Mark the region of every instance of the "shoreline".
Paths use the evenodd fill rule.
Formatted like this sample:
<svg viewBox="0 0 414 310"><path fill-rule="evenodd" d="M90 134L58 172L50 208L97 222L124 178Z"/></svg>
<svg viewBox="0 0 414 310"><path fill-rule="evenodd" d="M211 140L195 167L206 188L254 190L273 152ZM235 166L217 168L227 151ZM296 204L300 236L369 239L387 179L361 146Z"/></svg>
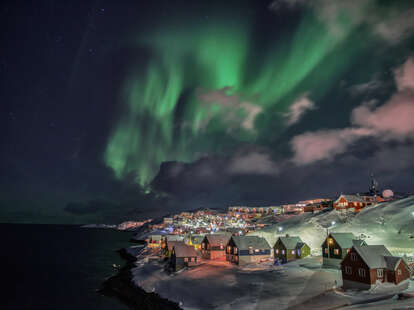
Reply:
<svg viewBox="0 0 414 310"><path fill-rule="evenodd" d="M131 269L135 267L134 263L129 260L119 271L116 275L110 277L103 282L100 289L96 292L107 297L116 298L131 309L154 310L182 310L178 303L161 297L160 295L154 292L149 293L133 283L132 278ZM119 250L120 254L124 249Z"/></svg>

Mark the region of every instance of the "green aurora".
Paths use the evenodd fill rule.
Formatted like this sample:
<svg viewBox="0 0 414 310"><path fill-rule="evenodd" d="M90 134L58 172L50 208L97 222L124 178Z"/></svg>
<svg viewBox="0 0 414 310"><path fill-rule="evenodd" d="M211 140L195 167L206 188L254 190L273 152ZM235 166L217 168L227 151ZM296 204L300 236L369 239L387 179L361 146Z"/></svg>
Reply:
<svg viewBox="0 0 414 310"><path fill-rule="evenodd" d="M251 20L233 17L231 22L223 18L214 19L209 23L189 22L182 26L160 28L147 35L134 40L133 45L151 50L151 59L145 67L135 68L134 73L127 78L122 93L122 101L126 102L124 112L110 136L104 156L105 164L112 168L119 179L135 171L137 180L142 186L148 185L157 173L162 162L171 160L192 161L206 153L224 153L233 146L242 143L257 143L266 136L269 124L276 121L284 122L281 116L298 96L309 92L315 101L322 97L340 77L358 55L368 47L363 37L368 35L366 30L344 13L334 21L339 34L332 31L309 9L299 24L295 25L294 35L268 39L267 46L258 52ZM225 97L238 99L231 107L218 103L206 103L196 94L201 91L205 93L220 91ZM241 125L249 112L243 102L261 110L256 116L253 128L246 128ZM272 135L280 135L286 126L280 126L280 131ZM230 121L233 130L229 131Z"/></svg>

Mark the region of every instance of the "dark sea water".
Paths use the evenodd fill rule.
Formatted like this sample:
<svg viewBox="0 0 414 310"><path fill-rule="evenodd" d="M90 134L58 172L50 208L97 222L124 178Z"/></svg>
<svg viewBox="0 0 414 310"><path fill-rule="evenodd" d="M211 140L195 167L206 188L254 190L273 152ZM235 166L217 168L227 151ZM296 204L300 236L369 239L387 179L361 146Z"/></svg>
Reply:
<svg viewBox="0 0 414 310"><path fill-rule="evenodd" d="M1 288L0 309L116 309L129 309L118 300L99 295L96 291L100 286L104 279L116 273L111 264L124 264L116 250L126 246L132 234L110 230L81 228L77 226L49 225L0 224L1 248L0 252Z"/></svg>

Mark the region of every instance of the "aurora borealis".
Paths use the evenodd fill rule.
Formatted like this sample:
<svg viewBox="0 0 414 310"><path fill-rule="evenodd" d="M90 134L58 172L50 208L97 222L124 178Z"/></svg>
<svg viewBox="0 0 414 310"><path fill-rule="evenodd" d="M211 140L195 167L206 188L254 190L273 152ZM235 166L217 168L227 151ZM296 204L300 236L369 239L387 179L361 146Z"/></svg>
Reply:
<svg viewBox="0 0 414 310"><path fill-rule="evenodd" d="M267 135L267 115L285 112L294 99L305 92L311 92L313 99L321 98L329 88L352 62L357 53L361 53L368 46L362 42L353 43L356 31L361 41L367 35L357 22L353 21L352 12L347 9L328 24L323 23L312 9L304 11L303 19L288 29L294 35L281 32L277 38L267 35L267 45L258 51L252 27L254 20L250 20L236 11L230 21L224 17L213 17L208 21L189 21L163 25L144 35L133 36L133 44L150 50L151 56L145 67L133 68L126 79L122 93L125 109L109 140L105 154L105 162L121 178L133 171L137 172L137 180L143 185L148 184L156 174L162 162L174 160L189 162L198 159L196 154L229 152L220 140L229 138L237 143L253 143ZM221 96L206 102L205 97L196 94L201 93L221 92ZM255 55L264 55L259 60ZM214 134L214 143L209 141ZM243 121L249 117L248 125Z"/></svg>
<svg viewBox="0 0 414 310"><path fill-rule="evenodd" d="M0 215L5 222L19 218L29 222L40 218L52 223L56 217L81 222L83 217L113 219L117 215L140 210L189 209L204 206L220 207L230 204L275 204L320 196L332 197L341 192L358 192L365 189L370 173L374 172L381 186L405 192L413 192L414 114L414 6L411 0L251 0L205 1L161 0L156 2L95 0L67 2L59 0L21 3L7 0L0 5L1 22L6 46L0 52L0 99L2 106L0 168Z"/></svg>

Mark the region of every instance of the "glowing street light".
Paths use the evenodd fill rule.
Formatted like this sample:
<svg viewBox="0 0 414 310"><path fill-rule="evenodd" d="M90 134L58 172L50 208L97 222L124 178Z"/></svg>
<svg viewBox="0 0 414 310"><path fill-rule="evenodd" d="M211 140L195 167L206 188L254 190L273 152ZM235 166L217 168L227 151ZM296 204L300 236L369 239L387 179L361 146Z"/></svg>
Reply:
<svg viewBox="0 0 414 310"><path fill-rule="evenodd" d="M283 227L278 227L278 231L281 232L283 229Z"/></svg>

